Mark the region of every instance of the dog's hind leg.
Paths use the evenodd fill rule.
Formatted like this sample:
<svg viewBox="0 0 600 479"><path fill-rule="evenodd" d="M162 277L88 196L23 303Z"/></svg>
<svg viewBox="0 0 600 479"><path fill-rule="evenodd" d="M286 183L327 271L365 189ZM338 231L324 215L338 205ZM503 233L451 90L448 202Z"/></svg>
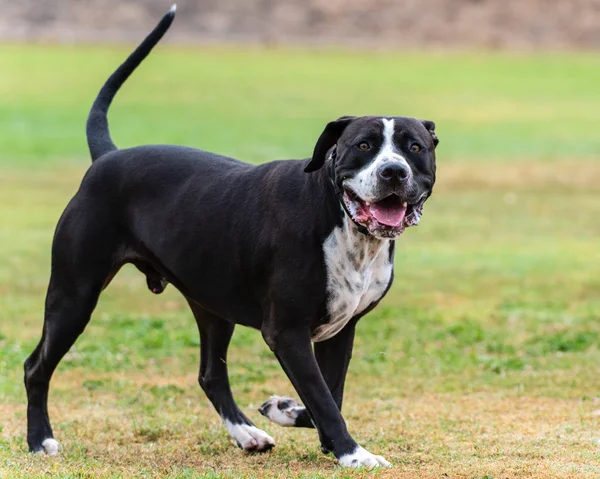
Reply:
<svg viewBox="0 0 600 479"><path fill-rule="evenodd" d="M101 291L117 268L112 261L112 253L108 248L110 236L106 229L99 231L94 227L86 231L81 223L93 223L96 218L86 221L78 220L78 225L67 220L68 211L60 222L54 241L52 255L52 271L46 298L45 315L41 340L24 364L25 374L25 385L28 399L27 414L27 441L31 452L45 452L50 455L58 454L60 446L54 438L48 415L47 404L50 379L57 365L86 327Z"/></svg>
<svg viewBox="0 0 600 479"><path fill-rule="evenodd" d="M199 383L209 399L221 417L230 434L239 446L248 452L263 452L272 448L275 444L273 439L265 432L255 427L253 423L241 412L234 400L230 387L227 369L227 351L234 329L235 325L215 316L194 303L189 302L198 325L201 343L201 355L199 379Z"/></svg>

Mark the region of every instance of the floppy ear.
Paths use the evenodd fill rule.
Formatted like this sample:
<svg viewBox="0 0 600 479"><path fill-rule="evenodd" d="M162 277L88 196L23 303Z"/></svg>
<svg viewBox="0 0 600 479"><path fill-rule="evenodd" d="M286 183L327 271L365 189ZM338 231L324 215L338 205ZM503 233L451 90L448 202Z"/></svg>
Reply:
<svg viewBox="0 0 600 479"><path fill-rule="evenodd" d="M422 123L429 132L430 133L433 140L434 146L434 147L438 145L439 141L438 137L436 135L435 130L436 124L432 121L427 120L423 120Z"/></svg>
<svg viewBox="0 0 600 479"><path fill-rule="evenodd" d="M336 120L328 123L323 132L316 143L312 158L304 169L305 172L312 172L321 168L325 162L327 151L336 144L339 138L349 123L356 118L353 116L343 116Z"/></svg>

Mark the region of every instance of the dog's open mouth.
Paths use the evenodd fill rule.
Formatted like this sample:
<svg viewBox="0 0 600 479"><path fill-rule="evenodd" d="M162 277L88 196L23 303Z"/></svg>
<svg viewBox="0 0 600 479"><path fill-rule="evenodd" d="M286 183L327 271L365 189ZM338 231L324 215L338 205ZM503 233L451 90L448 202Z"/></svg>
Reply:
<svg viewBox="0 0 600 479"><path fill-rule="evenodd" d="M394 238L400 235L406 227L418 225L421 216L424 200L419 201L417 204L410 204L398 195L392 194L383 199L376 202L370 203L363 200L350 189L345 188L343 196L344 202L348 211L355 222L366 227L370 233L376 236L388 238Z"/></svg>

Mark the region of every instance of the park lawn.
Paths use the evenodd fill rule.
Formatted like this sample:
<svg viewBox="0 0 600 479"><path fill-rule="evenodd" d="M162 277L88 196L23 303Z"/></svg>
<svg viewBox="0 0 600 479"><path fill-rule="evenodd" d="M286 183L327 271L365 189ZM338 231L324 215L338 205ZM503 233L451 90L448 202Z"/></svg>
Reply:
<svg viewBox="0 0 600 479"><path fill-rule="evenodd" d="M438 182L419 227L408 230L398 242L395 283L382 305L360 322L343 408L351 432L364 447L389 459L395 468L375 473L376 477L510 478L515 477L600 477L600 134L600 60L594 54L407 53L240 49L190 49L161 47L122 89L110 114L114 140L123 147L148 142L182 143L257 162L269 159L308 156L325 122L342 114L402 114L436 120L441 141L438 154ZM161 297L148 293L143 276L131 267L124 268L104 294L88 328L58 368L51 387L50 412L56 436L66 449L59 458L32 456L26 452L22 363L40 337L52 231L64 206L75 191L89 161L83 132L85 116L98 87L127 51L124 47L57 47L2 45L0 49L0 406L0 477L361 477L368 473L339 470L332 458L320 454L315 431L283 429L267 423L255 409L271 394L297 396L258 332L238 327L230 349L229 366L234 394L247 415L276 439L277 447L266 455L247 456L234 446L196 382L199 344L195 323L184 302L171 285Z"/></svg>
<svg viewBox="0 0 600 479"><path fill-rule="evenodd" d="M403 115L436 120L445 160L493 161L523 161L589 157L596 158L600 149L600 135L596 134L600 120L600 59L597 54L551 53L533 55L483 52L459 53L446 52L430 53L349 52L330 50L223 48L189 49L160 46L124 86L111 110L114 141L122 147L151 142L185 144L257 162L278 158L306 158L325 123L342 115ZM0 165L48 165L60 160L78 163L87 152L84 133L85 119L95 95L106 78L125 57L132 47L86 47L78 46L0 45Z"/></svg>

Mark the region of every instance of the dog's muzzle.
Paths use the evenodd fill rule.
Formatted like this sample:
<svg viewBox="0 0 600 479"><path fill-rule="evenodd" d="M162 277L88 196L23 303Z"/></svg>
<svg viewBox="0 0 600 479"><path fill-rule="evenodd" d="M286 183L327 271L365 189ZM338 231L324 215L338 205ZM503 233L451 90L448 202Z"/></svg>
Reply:
<svg viewBox="0 0 600 479"><path fill-rule="evenodd" d="M343 188L343 201L347 211L354 222L366 228L369 234L379 238L394 239L401 235L407 227L417 226L422 215L422 210L427 194L423 194L415 202L401 194L393 193L371 202L364 200L348 187Z"/></svg>

